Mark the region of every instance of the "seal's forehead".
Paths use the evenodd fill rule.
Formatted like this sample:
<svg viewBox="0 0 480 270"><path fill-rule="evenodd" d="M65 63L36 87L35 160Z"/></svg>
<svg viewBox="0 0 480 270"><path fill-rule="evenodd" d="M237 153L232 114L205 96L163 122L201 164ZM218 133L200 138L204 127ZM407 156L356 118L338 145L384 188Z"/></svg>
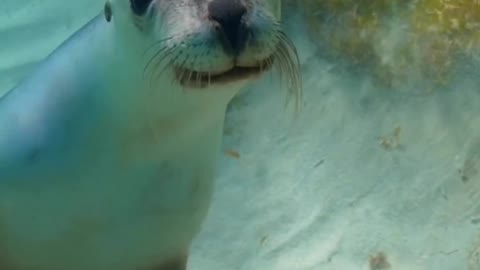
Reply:
<svg viewBox="0 0 480 270"><path fill-rule="evenodd" d="M134 9L135 13L143 15L149 7L156 9L157 12L162 15L171 15L174 17L178 17L177 15L184 14L182 15L191 14L204 14L208 8L209 3L216 1L223 1L228 2L235 1L239 1L246 5L249 9L253 10L258 7L264 11L269 12L276 17L280 19L281 0L106 0L111 1L121 5L123 10L127 9L131 10Z"/></svg>
<svg viewBox="0 0 480 270"><path fill-rule="evenodd" d="M282 1L280 0L151 0L158 2L158 4L162 5L163 4L167 5L184 6L195 6L200 7L204 6L213 1L226 1L224 2L238 1L242 2L247 5L252 5L259 4L261 5L266 4L270 6L276 7L280 6Z"/></svg>
<svg viewBox="0 0 480 270"><path fill-rule="evenodd" d="M246 5L251 11L257 8L261 9L262 11L270 13L278 19L281 19L282 11L282 0L156 0L158 5L161 12L167 12L177 9L181 8L184 13L190 12L199 14L205 13L207 9L209 3L216 1L223 1L228 2L235 1L239 1Z"/></svg>

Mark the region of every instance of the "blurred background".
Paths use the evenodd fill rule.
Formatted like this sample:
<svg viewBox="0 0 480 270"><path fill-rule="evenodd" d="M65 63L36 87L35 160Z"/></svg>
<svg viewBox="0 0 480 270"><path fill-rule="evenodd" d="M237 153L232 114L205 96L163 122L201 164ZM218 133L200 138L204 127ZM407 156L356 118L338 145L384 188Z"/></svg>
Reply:
<svg viewBox="0 0 480 270"><path fill-rule="evenodd" d="M302 270L480 270L480 264L480 25L480 0L284 0L284 26L298 48L302 62L304 90L303 109L296 119L284 104L287 95L275 74L270 74L241 93L232 103L228 111L225 131L224 152L221 157L215 198L207 220L192 250L189 269ZM42 59L71 34L103 9L103 0L64 1L58 0L0 0L0 93L6 92L31 71Z"/></svg>

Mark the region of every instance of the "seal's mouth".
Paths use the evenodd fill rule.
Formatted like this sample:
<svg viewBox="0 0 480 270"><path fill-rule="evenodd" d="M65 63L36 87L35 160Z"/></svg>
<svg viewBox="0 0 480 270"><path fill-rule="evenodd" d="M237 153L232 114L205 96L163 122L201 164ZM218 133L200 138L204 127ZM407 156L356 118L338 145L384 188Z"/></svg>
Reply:
<svg viewBox="0 0 480 270"><path fill-rule="evenodd" d="M194 70L177 67L175 69L175 76L180 85L191 88L204 88L213 85L226 84L238 81L246 80L258 77L265 72L272 68L274 61L274 56L271 56L261 61L255 66L235 66L229 70L221 73L213 73L206 71L199 72Z"/></svg>

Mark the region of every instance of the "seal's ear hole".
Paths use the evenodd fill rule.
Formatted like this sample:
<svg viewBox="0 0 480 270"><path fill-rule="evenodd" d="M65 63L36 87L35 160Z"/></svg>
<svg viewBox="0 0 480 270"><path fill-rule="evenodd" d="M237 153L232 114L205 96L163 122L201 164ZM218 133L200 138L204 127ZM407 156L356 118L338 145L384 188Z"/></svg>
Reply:
<svg viewBox="0 0 480 270"><path fill-rule="evenodd" d="M110 22L112 18L113 14L110 2L106 2L105 6L104 7L104 15L107 22Z"/></svg>
<svg viewBox="0 0 480 270"><path fill-rule="evenodd" d="M132 12L137 15L139 16L143 16L148 10L153 0L130 0Z"/></svg>

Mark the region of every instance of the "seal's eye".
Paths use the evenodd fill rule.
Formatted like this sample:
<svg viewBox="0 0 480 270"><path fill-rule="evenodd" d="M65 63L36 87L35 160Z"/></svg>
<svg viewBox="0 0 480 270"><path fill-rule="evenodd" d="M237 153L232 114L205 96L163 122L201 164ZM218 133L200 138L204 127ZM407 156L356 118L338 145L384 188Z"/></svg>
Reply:
<svg viewBox="0 0 480 270"><path fill-rule="evenodd" d="M134 14L141 16L145 15L153 0L130 0L131 6L131 8Z"/></svg>

